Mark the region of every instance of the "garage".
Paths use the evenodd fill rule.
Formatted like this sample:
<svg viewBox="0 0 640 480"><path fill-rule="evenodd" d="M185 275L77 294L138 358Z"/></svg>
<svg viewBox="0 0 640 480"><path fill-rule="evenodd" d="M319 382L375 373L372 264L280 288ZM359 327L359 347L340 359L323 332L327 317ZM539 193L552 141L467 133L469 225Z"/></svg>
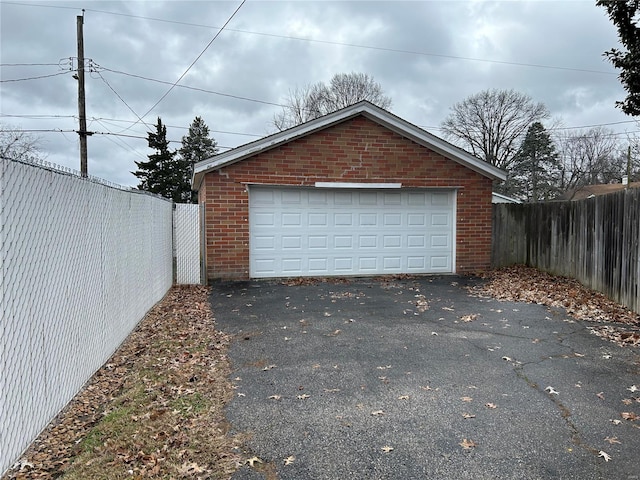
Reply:
<svg viewBox="0 0 640 480"><path fill-rule="evenodd" d="M391 274L448 273L453 271L454 259L454 216L455 192L448 190L423 190L332 188L300 188L261 186L253 186L249 189L250 209L250 276L254 278L275 277Z"/></svg>
<svg viewBox="0 0 640 480"><path fill-rule="evenodd" d="M368 102L363 101L327 115L224 152L194 165L193 188L197 191L204 218L204 260L208 281L256 278L346 276L409 274L474 273L490 267L491 260L492 218L492 182L506 179L504 172L422 129Z"/></svg>

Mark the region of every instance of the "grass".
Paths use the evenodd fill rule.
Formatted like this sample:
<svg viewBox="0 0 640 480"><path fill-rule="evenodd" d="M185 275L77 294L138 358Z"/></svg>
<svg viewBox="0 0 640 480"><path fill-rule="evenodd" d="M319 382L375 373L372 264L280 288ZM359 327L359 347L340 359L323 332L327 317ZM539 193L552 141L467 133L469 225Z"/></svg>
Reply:
<svg viewBox="0 0 640 480"><path fill-rule="evenodd" d="M9 471L3 479L46 479L81 480L229 478L240 464L241 447L245 437L229 434L222 409L233 393L228 377L230 368L225 354L229 339L215 328L207 297L208 291L205 287L173 287L161 303L155 306L115 354L93 377L84 389L40 436L24 456L21 465Z"/></svg>

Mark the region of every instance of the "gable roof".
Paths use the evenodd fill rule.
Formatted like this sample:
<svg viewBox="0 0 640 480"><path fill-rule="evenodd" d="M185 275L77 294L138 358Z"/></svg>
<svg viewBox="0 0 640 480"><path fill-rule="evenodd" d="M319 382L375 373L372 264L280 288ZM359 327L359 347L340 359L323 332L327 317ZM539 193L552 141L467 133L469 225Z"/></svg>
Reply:
<svg viewBox="0 0 640 480"><path fill-rule="evenodd" d="M575 201L602 195L604 195L629 188L640 188L640 182L631 182L626 185L621 183L609 184L602 184L588 185L577 189L571 190L562 195L559 199L566 200L570 200Z"/></svg>
<svg viewBox="0 0 640 480"><path fill-rule="evenodd" d="M385 127L394 132L467 167L468 168L494 180L506 180L506 172L480 159L444 140L414 125L367 101L362 101L355 104L313 120L238 147L195 164L192 182L192 188L197 191L200 187L205 174L210 171L219 169L292 141L306 136L361 115L378 124Z"/></svg>

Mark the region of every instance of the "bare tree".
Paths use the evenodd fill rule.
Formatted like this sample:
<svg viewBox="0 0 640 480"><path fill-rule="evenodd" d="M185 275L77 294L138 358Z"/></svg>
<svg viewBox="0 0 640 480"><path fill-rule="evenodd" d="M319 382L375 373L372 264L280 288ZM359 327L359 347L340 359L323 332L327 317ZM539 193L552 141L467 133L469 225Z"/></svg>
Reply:
<svg viewBox="0 0 640 480"><path fill-rule="evenodd" d="M513 90L499 90L494 89L482 91L469 97L451 107L451 112L441 125L446 137L463 148L467 149L474 155L493 165L508 171L512 164L514 156L527 130L531 124L549 117L549 111L543 103L535 103L530 96Z"/></svg>
<svg viewBox="0 0 640 480"><path fill-rule="evenodd" d="M625 170L624 160L619 153L620 146L612 131L602 127L596 127L586 130L574 130L564 131L556 137L562 163L562 175L560 189L567 191L589 185L619 181Z"/></svg>
<svg viewBox="0 0 640 480"><path fill-rule="evenodd" d="M280 131L287 129L314 119L323 115L323 94L324 84L318 83L300 88L296 88L290 91L281 112L275 115L273 121L275 127Z"/></svg>
<svg viewBox="0 0 640 480"><path fill-rule="evenodd" d="M273 124L280 131L284 130L357 103L362 100L366 100L382 108L386 109L391 106L391 99L384 95L382 88L373 78L367 74L353 72L348 74L342 73L334 75L328 85L320 82L290 91L281 112L274 116Z"/></svg>
<svg viewBox="0 0 640 480"><path fill-rule="evenodd" d="M0 124L0 158L4 159L32 161L33 160L41 160L44 158L39 147L39 138L29 133L12 126Z"/></svg>

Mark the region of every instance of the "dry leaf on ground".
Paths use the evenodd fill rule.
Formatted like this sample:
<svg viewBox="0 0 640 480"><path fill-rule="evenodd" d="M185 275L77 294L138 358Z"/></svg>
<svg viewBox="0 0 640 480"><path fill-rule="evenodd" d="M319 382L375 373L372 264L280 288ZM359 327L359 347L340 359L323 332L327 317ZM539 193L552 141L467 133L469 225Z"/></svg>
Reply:
<svg viewBox="0 0 640 480"><path fill-rule="evenodd" d="M466 450L476 447L477 445L474 441L466 438L464 438L462 442L459 443L460 446L462 446L462 448Z"/></svg>

